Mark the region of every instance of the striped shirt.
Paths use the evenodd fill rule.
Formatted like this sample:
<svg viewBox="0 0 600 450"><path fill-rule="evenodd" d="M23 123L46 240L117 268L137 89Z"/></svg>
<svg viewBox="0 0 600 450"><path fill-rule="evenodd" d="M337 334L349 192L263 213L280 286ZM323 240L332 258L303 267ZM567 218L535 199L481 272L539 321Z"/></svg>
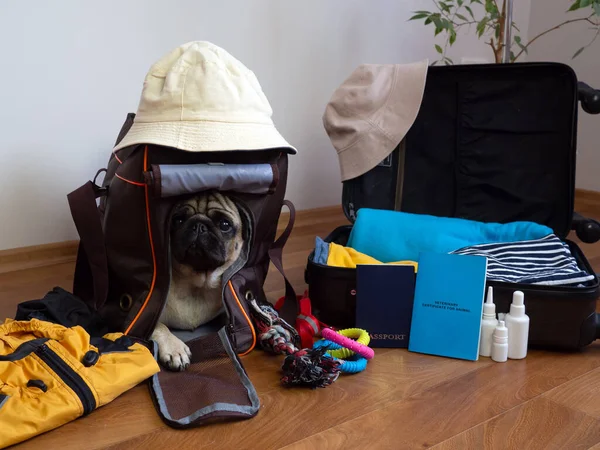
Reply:
<svg viewBox="0 0 600 450"><path fill-rule="evenodd" d="M470 246L451 252L456 254L484 256L488 258L487 279L493 281L539 285L572 285L584 283L594 279L594 275L580 269L567 244L562 242L554 233L540 239L507 243L485 244Z"/></svg>

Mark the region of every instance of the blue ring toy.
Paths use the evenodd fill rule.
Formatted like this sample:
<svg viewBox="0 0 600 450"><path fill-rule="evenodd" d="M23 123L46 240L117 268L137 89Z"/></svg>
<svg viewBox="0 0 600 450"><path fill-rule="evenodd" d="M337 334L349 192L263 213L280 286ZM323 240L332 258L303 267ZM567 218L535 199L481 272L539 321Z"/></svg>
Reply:
<svg viewBox="0 0 600 450"><path fill-rule="evenodd" d="M359 355L355 354L345 360L334 358L334 359L340 362L339 368L341 372L346 373L357 373L361 372L365 370L367 365L367 359ZM322 347L328 350L337 350L343 348L342 346L329 340L322 339L313 343L313 348L320 348Z"/></svg>
<svg viewBox="0 0 600 450"><path fill-rule="evenodd" d="M341 362L339 367L340 371L346 373L357 373L361 372L365 370L367 365L367 359L359 355L354 355L346 360L337 360Z"/></svg>
<svg viewBox="0 0 600 450"><path fill-rule="evenodd" d="M313 348L317 348L326 347L327 350L337 350L343 348L342 346L329 340L322 339L318 341L317 341L313 344Z"/></svg>

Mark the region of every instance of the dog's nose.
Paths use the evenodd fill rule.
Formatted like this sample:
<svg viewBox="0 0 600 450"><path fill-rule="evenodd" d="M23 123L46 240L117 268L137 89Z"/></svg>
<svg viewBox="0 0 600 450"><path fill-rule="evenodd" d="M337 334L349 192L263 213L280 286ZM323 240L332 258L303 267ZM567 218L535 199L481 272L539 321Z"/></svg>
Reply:
<svg viewBox="0 0 600 450"><path fill-rule="evenodd" d="M192 228L194 232L198 232L200 234L206 233L207 231L207 226L201 223L196 223L194 224L193 224Z"/></svg>

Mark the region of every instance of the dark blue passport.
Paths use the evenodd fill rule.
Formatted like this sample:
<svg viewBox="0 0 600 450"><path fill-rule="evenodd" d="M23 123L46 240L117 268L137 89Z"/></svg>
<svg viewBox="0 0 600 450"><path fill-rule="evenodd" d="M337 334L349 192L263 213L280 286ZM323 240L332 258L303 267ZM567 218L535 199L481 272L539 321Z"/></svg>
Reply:
<svg viewBox="0 0 600 450"><path fill-rule="evenodd" d="M357 265L356 310L356 326L369 332L371 337L370 346L374 348L381 347L408 348L413 306L416 274L413 266L389 264L383 265Z"/></svg>

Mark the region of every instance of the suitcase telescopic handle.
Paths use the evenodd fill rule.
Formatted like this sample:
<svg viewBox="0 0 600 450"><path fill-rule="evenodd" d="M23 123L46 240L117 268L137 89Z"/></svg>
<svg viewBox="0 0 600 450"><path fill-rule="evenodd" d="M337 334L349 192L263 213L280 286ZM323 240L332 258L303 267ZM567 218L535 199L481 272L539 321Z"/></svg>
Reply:
<svg viewBox="0 0 600 450"><path fill-rule="evenodd" d="M578 82L578 97L584 111L590 114L600 114L600 90L594 89L585 83L583 82Z"/></svg>
<svg viewBox="0 0 600 450"><path fill-rule="evenodd" d="M600 223L593 219L587 218L582 216L574 211L571 229L576 231L577 236L581 241L585 243L590 244L600 241Z"/></svg>

